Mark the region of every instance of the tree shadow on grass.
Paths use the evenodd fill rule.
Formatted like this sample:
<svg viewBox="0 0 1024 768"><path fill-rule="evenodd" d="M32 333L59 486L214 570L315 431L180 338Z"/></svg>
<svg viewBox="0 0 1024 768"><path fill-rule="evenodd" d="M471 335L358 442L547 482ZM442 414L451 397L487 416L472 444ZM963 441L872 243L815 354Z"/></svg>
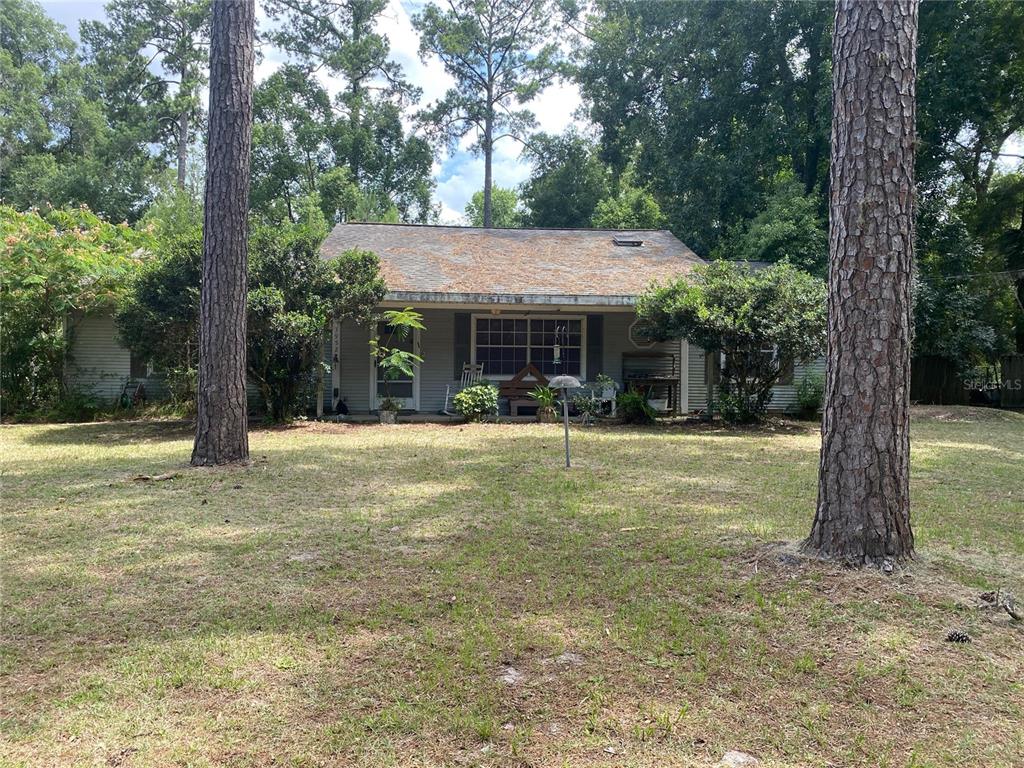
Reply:
<svg viewBox="0 0 1024 768"><path fill-rule="evenodd" d="M19 438L32 445L53 445L86 446L144 443L156 443L191 439L194 433L194 423L187 421L115 421L78 424L67 424L23 427L27 433Z"/></svg>

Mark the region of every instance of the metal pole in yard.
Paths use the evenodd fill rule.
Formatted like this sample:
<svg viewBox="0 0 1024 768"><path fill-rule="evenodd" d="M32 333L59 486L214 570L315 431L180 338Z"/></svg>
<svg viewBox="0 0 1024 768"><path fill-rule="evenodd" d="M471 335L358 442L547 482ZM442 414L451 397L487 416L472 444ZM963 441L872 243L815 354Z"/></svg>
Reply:
<svg viewBox="0 0 1024 768"><path fill-rule="evenodd" d="M569 419L568 410L567 389L562 388L563 407L563 416L565 440L565 462L566 468L571 468L570 455L569 432Z"/></svg>
<svg viewBox="0 0 1024 768"><path fill-rule="evenodd" d="M574 377L566 375L561 375L554 377L547 385L553 389L560 389L562 394L563 419L565 438L565 448L566 468L571 468L569 438L568 392L569 388L579 388L581 385L579 380Z"/></svg>

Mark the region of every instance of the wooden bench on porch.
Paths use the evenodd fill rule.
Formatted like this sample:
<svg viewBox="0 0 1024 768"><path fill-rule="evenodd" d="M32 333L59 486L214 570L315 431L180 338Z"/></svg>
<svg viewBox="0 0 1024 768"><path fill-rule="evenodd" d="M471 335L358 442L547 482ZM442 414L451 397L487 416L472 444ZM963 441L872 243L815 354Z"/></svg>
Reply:
<svg viewBox="0 0 1024 768"><path fill-rule="evenodd" d="M529 393L537 386L547 386L549 380L531 363L524 367L511 379L499 385L499 396L507 398L509 406L509 415L518 416L520 407L537 407L537 401L529 397Z"/></svg>

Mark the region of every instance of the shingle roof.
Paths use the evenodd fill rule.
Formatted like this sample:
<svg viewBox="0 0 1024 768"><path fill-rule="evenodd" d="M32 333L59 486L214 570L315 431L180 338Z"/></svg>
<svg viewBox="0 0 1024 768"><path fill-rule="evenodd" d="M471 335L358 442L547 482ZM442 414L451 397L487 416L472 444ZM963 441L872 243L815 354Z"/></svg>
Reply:
<svg viewBox="0 0 1024 768"><path fill-rule="evenodd" d="M337 225L322 245L323 258L332 258L349 249L358 248L375 252L381 260L382 271L392 297L406 298L409 293L435 294L438 301L457 295L471 295L598 298L609 297L628 298L640 294L652 281L663 281L685 273L704 261L666 230L624 231L592 229L510 229L440 226L350 223ZM615 237L643 240L641 247L614 244Z"/></svg>

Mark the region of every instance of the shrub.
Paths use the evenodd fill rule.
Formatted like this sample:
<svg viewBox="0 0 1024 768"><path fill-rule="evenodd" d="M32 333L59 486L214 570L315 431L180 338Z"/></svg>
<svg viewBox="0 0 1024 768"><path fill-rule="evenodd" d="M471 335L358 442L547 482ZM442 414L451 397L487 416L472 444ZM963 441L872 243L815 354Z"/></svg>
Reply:
<svg viewBox="0 0 1024 768"><path fill-rule="evenodd" d="M351 319L360 324L370 324L385 290L376 255L355 249L326 262L318 249L327 229L318 208L306 200L302 221L281 226L255 225L250 235L247 317L247 376L261 393L271 421L286 421L303 409L307 391L321 381L323 336L331 319ZM193 399L198 353L202 235L195 225L166 235L159 242L158 257L147 264L130 284L116 317L121 337L130 350L168 374L173 397L181 403Z"/></svg>
<svg viewBox="0 0 1024 768"><path fill-rule="evenodd" d="M596 416L600 415L602 402L587 395L576 395L571 402L577 413L586 421L592 420Z"/></svg>
<svg viewBox="0 0 1024 768"><path fill-rule="evenodd" d="M468 387L455 395L453 399L453 404L456 411L470 421L480 421L486 416L496 414L498 410L498 402L499 390L493 385L488 383Z"/></svg>
<svg viewBox="0 0 1024 768"><path fill-rule="evenodd" d="M767 400L763 401L757 398L753 398L741 393L723 391L719 393L717 400L717 409L723 420L730 424L749 424L757 421L762 417L770 399L770 392Z"/></svg>
<svg viewBox="0 0 1024 768"><path fill-rule="evenodd" d="M617 397L617 406L618 412L626 423L635 424L649 424L654 422L655 412L648 403L646 397L640 392L631 391L620 393Z"/></svg>
<svg viewBox="0 0 1024 768"><path fill-rule="evenodd" d="M128 277L146 258L152 243L149 235L106 221L84 207L21 212L0 204L0 307L0 348L4 357L0 369L0 397L5 415L44 409L51 404L60 409L62 373L68 336L65 332L65 321L71 312L85 313L114 307Z"/></svg>
<svg viewBox="0 0 1024 768"><path fill-rule="evenodd" d="M772 389L790 365L818 357L825 352L827 303L824 282L783 262L755 272L743 265L717 261L695 269L693 273L667 285L655 286L638 299L638 315L651 341L662 341L685 338L713 354L720 353L722 362L720 391L732 397L727 404L728 411L742 421L754 420L764 414L771 397Z"/></svg>
<svg viewBox="0 0 1024 768"><path fill-rule="evenodd" d="M101 405L97 399L88 394L75 391L70 391L63 394L46 414L46 421L75 423L93 421L101 409Z"/></svg>
<svg viewBox="0 0 1024 768"><path fill-rule="evenodd" d="M824 378L818 374L805 374L800 383L797 390L797 402L800 413L807 416L815 416L820 410L823 402L824 386Z"/></svg>

